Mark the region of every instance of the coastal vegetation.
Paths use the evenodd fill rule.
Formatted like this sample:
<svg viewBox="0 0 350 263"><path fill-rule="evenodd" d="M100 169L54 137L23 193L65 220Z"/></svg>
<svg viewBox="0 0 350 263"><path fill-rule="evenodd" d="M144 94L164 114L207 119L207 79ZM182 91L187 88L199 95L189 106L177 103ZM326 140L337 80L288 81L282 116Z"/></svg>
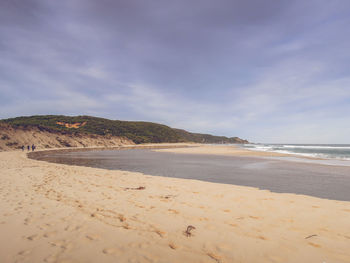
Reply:
<svg viewBox="0 0 350 263"><path fill-rule="evenodd" d="M114 136L127 138L137 144L144 143L159 143L170 142L168 143L183 142L212 143L245 143L248 141L235 137L216 136L207 134L192 133L184 130L171 128L165 125L150 122L136 121L128 121L112 120L89 116L74 116L52 115L37 115L39 116L20 117L5 119L0 121L16 129L29 129L34 127L44 132L59 132L65 134L80 136L84 134L103 136L107 138Z"/></svg>

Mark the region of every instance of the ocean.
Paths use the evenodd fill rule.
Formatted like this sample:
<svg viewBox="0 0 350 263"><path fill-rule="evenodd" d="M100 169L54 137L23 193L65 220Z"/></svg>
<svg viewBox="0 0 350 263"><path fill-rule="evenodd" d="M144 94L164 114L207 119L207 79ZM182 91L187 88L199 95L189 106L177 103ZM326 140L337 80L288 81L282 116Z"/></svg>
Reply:
<svg viewBox="0 0 350 263"><path fill-rule="evenodd" d="M327 159L346 160L350 160L350 144L245 144L241 147L248 149L259 151L273 152L291 154L309 157L322 158Z"/></svg>

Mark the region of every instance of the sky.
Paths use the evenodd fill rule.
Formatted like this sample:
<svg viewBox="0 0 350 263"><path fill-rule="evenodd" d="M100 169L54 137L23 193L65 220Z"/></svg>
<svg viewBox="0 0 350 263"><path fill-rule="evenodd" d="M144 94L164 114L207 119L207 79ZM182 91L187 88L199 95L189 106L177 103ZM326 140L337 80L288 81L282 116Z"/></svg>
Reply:
<svg viewBox="0 0 350 263"><path fill-rule="evenodd" d="M161 123L193 132L240 137L253 142L278 143L350 143L350 0L278 0L178 0L174 1L164 0L0 0L0 119L21 116L54 114L73 115L88 115L121 120L137 120Z"/></svg>

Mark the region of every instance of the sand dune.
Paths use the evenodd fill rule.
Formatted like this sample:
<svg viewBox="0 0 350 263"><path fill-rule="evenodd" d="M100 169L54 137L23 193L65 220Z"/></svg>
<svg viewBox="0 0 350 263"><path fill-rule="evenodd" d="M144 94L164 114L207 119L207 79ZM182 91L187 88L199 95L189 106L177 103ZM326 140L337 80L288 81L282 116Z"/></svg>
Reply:
<svg viewBox="0 0 350 263"><path fill-rule="evenodd" d="M92 134L86 134L82 133L73 135L62 131L49 131L41 129L38 127L14 127L0 122L0 151L6 151L18 149L22 146L35 145L39 148L42 149L69 147L89 147L93 146L106 147L115 147L126 144L134 144L132 141L126 138L114 136L104 136Z"/></svg>
<svg viewBox="0 0 350 263"><path fill-rule="evenodd" d="M278 194L253 188L211 183L191 180L157 177L135 173L53 164L27 159L24 152L0 152L0 159L0 243L0 254L1 262L257 262L350 262L350 202L334 201L293 194Z"/></svg>

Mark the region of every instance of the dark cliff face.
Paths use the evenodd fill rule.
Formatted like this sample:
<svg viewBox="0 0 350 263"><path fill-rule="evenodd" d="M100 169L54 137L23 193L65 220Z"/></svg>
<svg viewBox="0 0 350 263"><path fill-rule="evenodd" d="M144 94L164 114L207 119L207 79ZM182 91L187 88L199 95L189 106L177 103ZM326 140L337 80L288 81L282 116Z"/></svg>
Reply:
<svg viewBox="0 0 350 263"><path fill-rule="evenodd" d="M148 122L125 121L113 120L88 116L74 116L47 115L41 116L20 117L3 120L0 121L16 129L30 129L34 127L43 132L64 134L72 136L80 136L84 134L103 136L104 138L113 137L123 137L133 141L135 143L162 143L167 142L171 143L182 142L213 143L248 143L248 141L235 137L216 136L208 134L191 133L184 130L176 129L160 124Z"/></svg>

